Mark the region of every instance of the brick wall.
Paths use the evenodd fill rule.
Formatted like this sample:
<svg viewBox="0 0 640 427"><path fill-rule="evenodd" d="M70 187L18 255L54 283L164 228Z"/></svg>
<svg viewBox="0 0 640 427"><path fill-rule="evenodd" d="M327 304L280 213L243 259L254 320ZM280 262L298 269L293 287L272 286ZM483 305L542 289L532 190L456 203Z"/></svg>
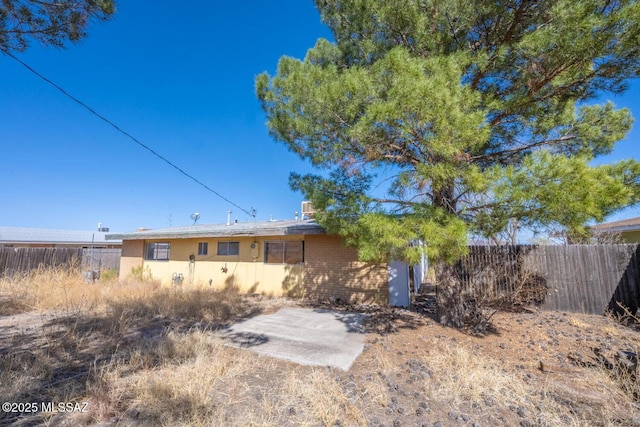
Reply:
<svg viewBox="0 0 640 427"><path fill-rule="evenodd" d="M357 249L345 246L339 237L324 235L305 235L305 270L304 279L305 297L310 299L331 300L338 298L346 302L376 302L382 304L388 303L388 276L386 264L377 265L369 264L358 261Z"/></svg>

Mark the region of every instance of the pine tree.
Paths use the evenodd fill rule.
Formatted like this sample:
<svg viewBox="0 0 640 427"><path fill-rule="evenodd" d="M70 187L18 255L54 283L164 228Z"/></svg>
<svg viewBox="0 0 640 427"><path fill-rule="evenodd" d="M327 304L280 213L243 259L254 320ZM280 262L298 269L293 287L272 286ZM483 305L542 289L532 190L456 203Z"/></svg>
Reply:
<svg viewBox="0 0 640 427"><path fill-rule="evenodd" d="M275 75L259 74L255 88L267 117L270 134L323 172L317 175L291 175L291 185L313 202L319 223L358 247L362 260L381 261L393 258L415 262L419 252L407 243L418 239L427 242L431 260L452 263L465 253L469 234L491 237L505 230L513 222L532 229L558 225L580 235L589 221L600 221L613 212L640 201L640 164L633 159L594 167L593 159L611 152L617 142L624 138L633 124L630 111L594 102L607 93L622 93L640 70L640 4L634 1L566 0L545 1L517 0L487 2L475 0L315 0L323 21L331 28L335 41L319 39L303 60L282 56ZM388 192L381 196L378 186L382 176L387 177ZM443 320L459 327L465 322L458 315ZM454 288L449 304L462 304Z"/></svg>
<svg viewBox="0 0 640 427"><path fill-rule="evenodd" d="M45 45L63 47L67 41L76 42L87 35L85 30L91 19L105 20L110 18L115 11L115 2L111 0L59 0L55 1L43 0L3 0L0 4L0 51L8 52L15 51L23 51L27 49L31 40L36 40Z"/></svg>

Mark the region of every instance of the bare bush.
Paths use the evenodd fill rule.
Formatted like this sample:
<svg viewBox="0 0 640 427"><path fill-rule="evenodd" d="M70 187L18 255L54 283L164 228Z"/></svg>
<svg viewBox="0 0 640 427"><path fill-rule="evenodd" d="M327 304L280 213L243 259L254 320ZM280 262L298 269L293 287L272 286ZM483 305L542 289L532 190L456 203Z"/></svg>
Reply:
<svg viewBox="0 0 640 427"><path fill-rule="evenodd" d="M547 229L547 233L551 242L567 245L580 244L593 244L597 245L618 244L626 243L620 232L604 229L600 229L596 227L586 229L585 233L579 234L558 226L552 226Z"/></svg>
<svg viewBox="0 0 640 427"><path fill-rule="evenodd" d="M531 305L538 305L544 302L547 291L546 283L544 279L530 270L525 261L526 246L485 246L483 247L471 247L471 253L452 266L442 265L437 267L439 318L445 325L469 329L477 333L485 333L490 325L490 319L497 310L519 310Z"/></svg>

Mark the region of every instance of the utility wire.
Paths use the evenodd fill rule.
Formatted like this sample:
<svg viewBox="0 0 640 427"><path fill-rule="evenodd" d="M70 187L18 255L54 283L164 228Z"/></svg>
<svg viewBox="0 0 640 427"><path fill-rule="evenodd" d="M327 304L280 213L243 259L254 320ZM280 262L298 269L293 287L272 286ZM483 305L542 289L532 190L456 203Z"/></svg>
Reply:
<svg viewBox="0 0 640 427"><path fill-rule="evenodd" d="M255 217L255 209L247 210L228 199L179 167L172 162L149 147L127 132L122 129L112 121L97 112L92 108L80 100L69 93L61 87L49 79L44 76L8 51L9 50L0 49L3 53L12 58L38 77L43 80L86 109L91 113L97 117L110 125L118 131L152 154L157 157L182 174L233 206L239 209L250 216Z"/></svg>

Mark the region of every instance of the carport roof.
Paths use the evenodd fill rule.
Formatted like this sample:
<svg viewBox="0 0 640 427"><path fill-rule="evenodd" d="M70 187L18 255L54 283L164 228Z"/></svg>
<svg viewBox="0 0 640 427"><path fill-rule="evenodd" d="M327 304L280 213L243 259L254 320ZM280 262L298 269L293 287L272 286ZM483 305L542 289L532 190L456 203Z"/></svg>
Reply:
<svg viewBox="0 0 640 427"><path fill-rule="evenodd" d="M326 234L325 230L313 220L287 220L283 221L273 221L253 222L225 224L204 224L139 231L131 233L109 234L106 236L107 240L113 239L128 240L167 239L246 236L275 236L294 235L317 234Z"/></svg>
<svg viewBox="0 0 640 427"><path fill-rule="evenodd" d="M16 227L0 227L0 243L5 244L54 244L77 245L102 244L110 244L112 245L122 243L113 239L109 242L105 241L106 232L93 231L71 230L51 229Z"/></svg>
<svg viewBox="0 0 640 427"><path fill-rule="evenodd" d="M618 232L633 231L640 230L640 217L636 217L596 225L592 228L597 231L607 231Z"/></svg>

